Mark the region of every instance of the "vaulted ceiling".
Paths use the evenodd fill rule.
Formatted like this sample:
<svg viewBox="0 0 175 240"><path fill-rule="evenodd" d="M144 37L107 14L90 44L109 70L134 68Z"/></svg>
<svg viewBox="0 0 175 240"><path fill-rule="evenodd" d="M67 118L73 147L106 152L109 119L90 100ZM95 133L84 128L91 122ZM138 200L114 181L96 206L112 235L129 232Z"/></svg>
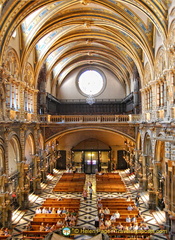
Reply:
<svg viewBox="0 0 175 240"><path fill-rule="evenodd" d="M153 43L155 30L164 40L167 34L166 23L168 1L164 0L67 0L58 1L50 0L36 0L32 1L24 0L4 0L1 6L2 16L2 33L0 37L0 43L2 47L2 52L1 61L3 61L2 56L7 47L11 37L17 27L21 26L21 66L24 67L29 58L32 51L35 51L36 56L35 67L35 77L37 78L43 63L46 63L48 73L52 74L54 80L52 84L59 80L60 85L69 73L80 66L89 65L101 66L113 72L117 78L123 85L127 85L132 77L133 69L136 67L141 79L143 76L143 59L146 58L151 67L154 63Z"/></svg>

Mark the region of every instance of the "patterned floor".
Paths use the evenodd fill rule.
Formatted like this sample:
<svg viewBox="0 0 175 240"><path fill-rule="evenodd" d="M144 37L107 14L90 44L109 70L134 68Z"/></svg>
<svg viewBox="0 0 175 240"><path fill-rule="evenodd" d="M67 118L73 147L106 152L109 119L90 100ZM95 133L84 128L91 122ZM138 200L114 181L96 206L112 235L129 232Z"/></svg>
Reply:
<svg viewBox="0 0 175 240"><path fill-rule="evenodd" d="M94 224L94 219L97 214L97 197L106 198L127 197L129 192L132 199L135 199L136 195L139 190L139 186L134 181L134 176L128 176L127 171L121 172L121 176L127 188L128 192L119 194L120 193L96 193L96 180L95 175L86 175L86 179L85 186L90 180L92 183L93 192L92 196L92 200L88 199L85 203L81 193L54 193L52 190L61 177L62 176L62 172L57 173L56 177L50 176L48 185L42 183L42 194L39 196L32 194L30 196L30 206L29 210L25 211L20 211L16 210L13 214L13 227L14 225L13 238L14 240L18 240L22 238L21 231L23 231L28 222L31 221L35 213L35 209L43 203L46 198L50 197L52 198L61 196L64 198L76 198L80 199L80 206L77 224L77 227L88 229L95 229ZM140 192L141 196L140 201L140 207L139 207L142 217L143 215L144 220L149 226L149 227L155 231L160 229L161 225L165 224L165 215L163 211L157 211L151 212L148 209L148 196L146 192ZM91 238L91 236L83 235L76 235L75 239L79 240L83 240ZM155 234L153 239L167 239L169 238L162 234Z"/></svg>

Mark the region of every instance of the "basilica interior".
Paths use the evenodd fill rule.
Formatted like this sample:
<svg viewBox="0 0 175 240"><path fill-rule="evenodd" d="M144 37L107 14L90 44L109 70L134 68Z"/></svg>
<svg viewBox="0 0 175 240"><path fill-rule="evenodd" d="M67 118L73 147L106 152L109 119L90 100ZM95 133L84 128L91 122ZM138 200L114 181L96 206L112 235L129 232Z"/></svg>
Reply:
<svg viewBox="0 0 175 240"><path fill-rule="evenodd" d="M167 232L167 236L157 236L153 239L175 239L175 61L175 0L86 0L2 0L0 4L1 17L0 50L0 227L11 229L11 235L19 220L14 223L15 213L25 214L33 206L32 197L39 203L39 199L49 198L47 193L51 194L49 184L55 185L65 173L84 174L86 181L93 181L93 199L103 196L95 193L98 181L95 176L99 174L119 174L124 183L141 194L143 204L145 200L148 212L161 212L164 217L164 228ZM70 196L76 198L81 196L82 192ZM116 191L113 196L118 197Z"/></svg>

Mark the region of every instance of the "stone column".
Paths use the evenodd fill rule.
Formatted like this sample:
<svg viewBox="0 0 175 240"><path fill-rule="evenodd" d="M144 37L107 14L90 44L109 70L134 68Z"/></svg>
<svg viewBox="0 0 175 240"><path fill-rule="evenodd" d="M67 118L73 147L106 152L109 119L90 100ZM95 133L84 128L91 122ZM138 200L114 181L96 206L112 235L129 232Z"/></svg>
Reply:
<svg viewBox="0 0 175 240"><path fill-rule="evenodd" d="M47 181L47 163L46 156L46 152L47 151L43 150L43 166L41 170L41 173L42 181L45 182Z"/></svg>
<svg viewBox="0 0 175 240"><path fill-rule="evenodd" d="M26 120L25 119L25 115L24 104L24 97L25 87L25 83L21 83L19 87L19 95L20 109L20 116L19 116L22 121Z"/></svg>
<svg viewBox="0 0 175 240"><path fill-rule="evenodd" d="M9 110L10 106L10 82L6 83L6 105Z"/></svg>
<svg viewBox="0 0 175 240"><path fill-rule="evenodd" d="M143 158L142 163L142 169L143 173L142 171L142 177L140 181L140 185L144 192L145 191L147 190L148 183L148 180L146 176L146 160L144 159L148 156L142 156L142 160Z"/></svg>
<svg viewBox="0 0 175 240"><path fill-rule="evenodd" d="M21 160L18 164L18 169L20 174L19 177L19 181L18 198L19 204L22 210L28 208L29 201L28 197L29 191L29 185L27 181L28 180L27 177L28 166L25 162L25 154L24 156L25 150L24 152L25 146L25 126L21 126L20 131L21 150Z"/></svg>
<svg viewBox="0 0 175 240"><path fill-rule="evenodd" d="M33 105L32 103L33 109L33 117L34 121L38 121L38 116L37 115L38 111L37 107L38 107L37 103L38 99L38 90L33 90L34 92L32 100L33 100Z"/></svg>
<svg viewBox="0 0 175 240"><path fill-rule="evenodd" d="M39 127L37 124L34 128L34 137L36 149L35 150L35 156L33 157L34 167L34 173L35 179L33 181L33 185L35 194L40 194L41 192L41 185L40 187L41 179L40 163L39 150L39 144L38 139L39 131Z"/></svg>
<svg viewBox="0 0 175 240"><path fill-rule="evenodd" d="M149 206L149 209L155 210L156 209L157 195L155 191L151 190L149 190L149 204L148 202Z"/></svg>
<svg viewBox="0 0 175 240"><path fill-rule="evenodd" d="M39 167L40 158L36 155L36 157L35 155L33 159L34 163L34 174L32 174L36 177L33 179L33 185L34 193L36 194L40 194L41 192L41 184L40 186L41 182L41 175Z"/></svg>
<svg viewBox="0 0 175 240"><path fill-rule="evenodd" d="M4 134L5 146L4 144L5 150L5 159L4 174L1 176L0 183L2 193L0 199L0 208L2 223L3 227L11 227L11 221L12 211L10 205L10 195L8 191L8 186L9 188L8 181L8 174L9 170L8 161L8 139L10 131L10 129L7 125L4 129Z"/></svg>

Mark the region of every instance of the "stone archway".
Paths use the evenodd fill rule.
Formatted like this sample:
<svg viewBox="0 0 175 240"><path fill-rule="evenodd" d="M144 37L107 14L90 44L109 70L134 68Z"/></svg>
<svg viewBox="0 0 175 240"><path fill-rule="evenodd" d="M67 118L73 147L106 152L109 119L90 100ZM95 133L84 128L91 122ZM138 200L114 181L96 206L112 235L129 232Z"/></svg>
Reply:
<svg viewBox="0 0 175 240"><path fill-rule="evenodd" d="M5 171L5 153L4 149L0 144L0 175L2 175Z"/></svg>
<svg viewBox="0 0 175 240"><path fill-rule="evenodd" d="M8 169L9 175L14 174L16 171L17 173L18 167L17 163L20 162L21 158L20 157L20 146L19 141L17 137L17 136L14 135L9 141L8 144Z"/></svg>
<svg viewBox="0 0 175 240"><path fill-rule="evenodd" d="M44 148L44 139L42 134L40 133L39 132L38 140L38 144L39 146L38 147L39 155L42 156Z"/></svg>
<svg viewBox="0 0 175 240"><path fill-rule="evenodd" d="M8 175L9 175L11 180L11 184L9 186L9 191L15 191L16 193L19 183L19 164L21 160L21 149L20 142L18 138L15 134L12 134L8 142L8 171L7 169Z"/></svg>
<svg viewBox="0 0 175 240"><path fill-rule="evenodd" d="M27 164L31 164L32 162L32 157L35 153L35 147L33 135L31 133L27 135L25 142L25 159Z"/></svg>
<svg viewBox="0 0 175 240"><path fill-rule="evenodd" d="M32 179L37 176L35 176L35 167L36 167L34 163L36 161L35 156L35 147L34 138L32 134L33 133L28 133L28 134L25 141L25 162L29 167L28 172L25 172L27 183L29 186L31 193L34 189L33 183Z"/></svg>

